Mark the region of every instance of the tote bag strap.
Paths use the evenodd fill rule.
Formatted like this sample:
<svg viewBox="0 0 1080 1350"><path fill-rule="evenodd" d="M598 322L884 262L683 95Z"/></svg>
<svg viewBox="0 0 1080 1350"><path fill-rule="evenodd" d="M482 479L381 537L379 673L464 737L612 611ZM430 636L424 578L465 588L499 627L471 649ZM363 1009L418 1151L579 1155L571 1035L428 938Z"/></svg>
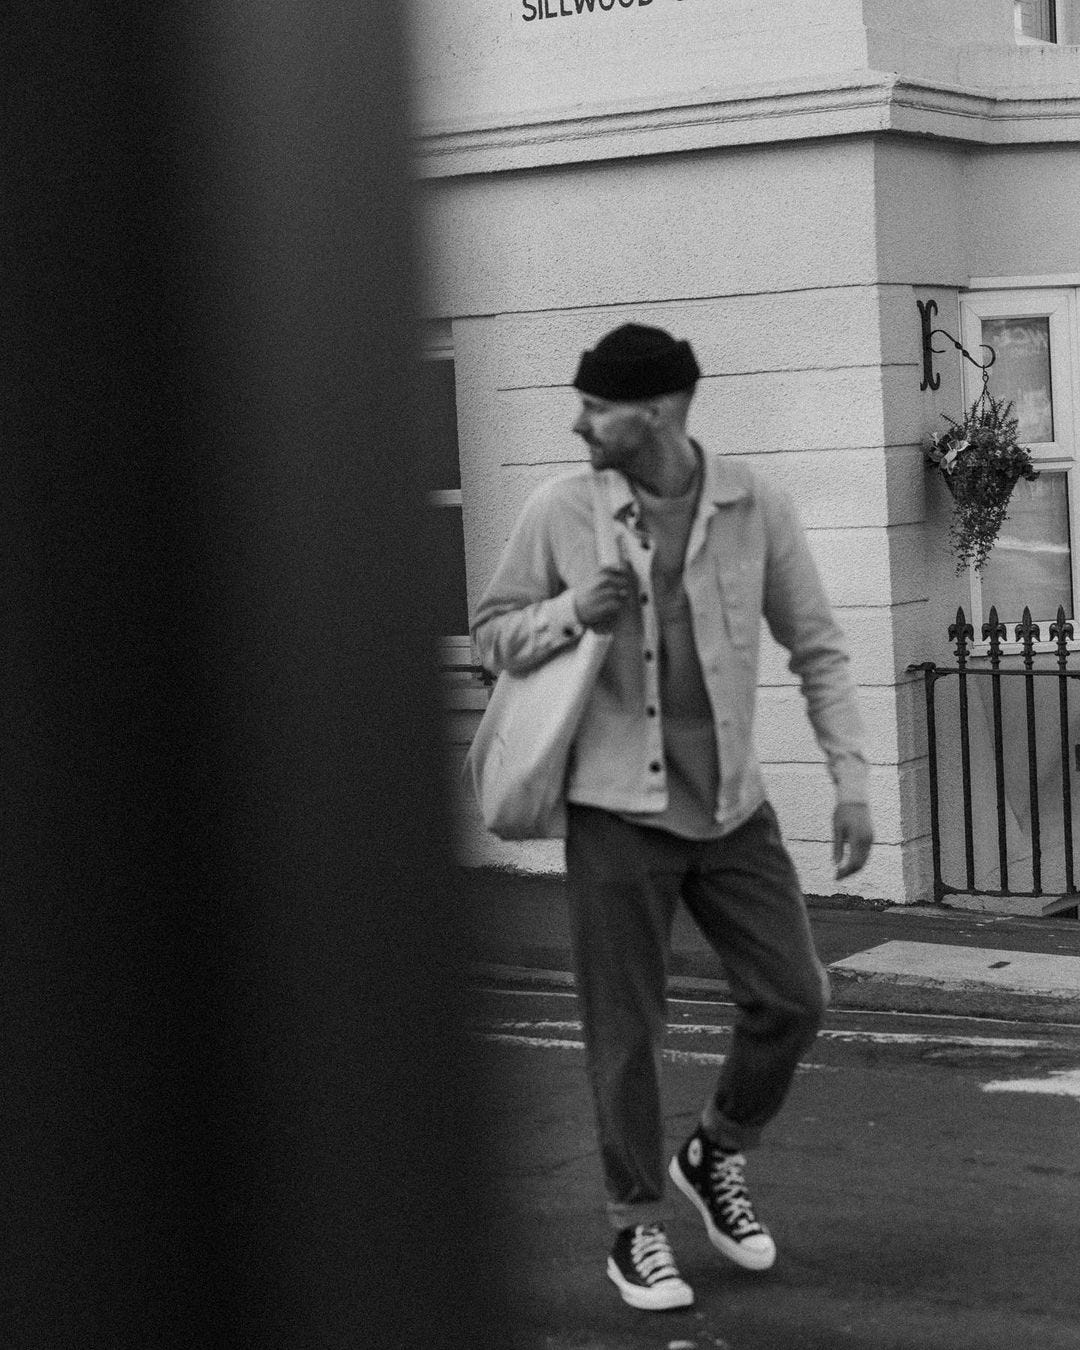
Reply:
<svg viewBox="0 0 1080 1350"><path fill-rule="evenodd" d="M615 524L610 508L608 487L613 470L592 471L590 479L593 506L594 524L599 562L601 566L621 567L625 561L619 547Z"/></svg>

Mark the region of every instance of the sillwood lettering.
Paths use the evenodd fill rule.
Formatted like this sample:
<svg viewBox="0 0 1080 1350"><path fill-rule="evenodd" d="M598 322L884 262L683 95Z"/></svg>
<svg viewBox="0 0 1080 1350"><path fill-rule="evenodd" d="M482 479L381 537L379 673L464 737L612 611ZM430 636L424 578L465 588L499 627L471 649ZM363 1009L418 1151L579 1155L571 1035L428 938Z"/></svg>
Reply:
<svg viewBox="0 0 1080 1350"><path fill-rule="evenodd" d="M619 8L627 10L637 7L644 7L651 4L654 0L522 0L522 18L526 21L579 16L585 13L593 13L597 11L611 11Z"/></svg>

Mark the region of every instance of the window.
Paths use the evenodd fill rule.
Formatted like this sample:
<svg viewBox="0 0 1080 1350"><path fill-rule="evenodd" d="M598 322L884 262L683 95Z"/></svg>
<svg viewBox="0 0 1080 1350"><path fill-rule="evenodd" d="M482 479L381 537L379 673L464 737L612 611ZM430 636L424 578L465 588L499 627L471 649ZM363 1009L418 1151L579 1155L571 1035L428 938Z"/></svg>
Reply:
<svg viewBox="0 0 1080 1350"><path fill-rule="evenodd" d="M983 620L987 619L991 603L996 607L1001 621L1017 623L1026 605L1043 623L1051 620L1061 605L1070 618L1074 615L1069 514L1069 474L1043 470L1036 481L1019 481L1010 500L1008 516L981 576Z"/></svg>
<svg viewBox="0 0 1080 1350"><path fill-rule="evenodd" d="M420 393L424 432L421 447L421 481L429 503L435 514L435 565L430 580L437 633L461 639L468 631L461 483L457 425L455 370L452 350L441 346L429 349L420 365L421 386Z"/></svg>
<svg viewBox="0 0 1080 1350"><path fill-rule="evenodd" d="M1049 316L1040 316L981 319L981 343L994 349L995 360L990 372L990 392L997 398L1004 398L1013 403L1018 420L1018 435L1023 444L1046 444L1054 442L1053 388Z"/></svg>
<svg viewBox="0 0 1080 1350"><path fill-rule="evenodd" d="M986 620L993 605L1001 621L1011 626L1019 622L1027 605L1045 638L1060 605L1070 619L1075 615L1076 586L1073 541L1077 537L1080 484L1075 476L1073 353L1077 350L1075 290L1062 289L971 292L961 300L961 323L964 346L985 358L979 344L992 347L996 358L989 372L989 391L995 398L1013 402L1020 442L1029 448L1041 476L1033 482L1021 480L1013 492L1006 521L980 578L972 574L972 612ZM964 362L965 397L968 406L978 397L982 374Z"/></svg>
<svg viewBox="0 0 1080 1350"><path fill-rule="evenodd" d="M1057 0L1014 0L1014 27L1018 42L1031 41L1054 43L1058 42Z"/></svg>

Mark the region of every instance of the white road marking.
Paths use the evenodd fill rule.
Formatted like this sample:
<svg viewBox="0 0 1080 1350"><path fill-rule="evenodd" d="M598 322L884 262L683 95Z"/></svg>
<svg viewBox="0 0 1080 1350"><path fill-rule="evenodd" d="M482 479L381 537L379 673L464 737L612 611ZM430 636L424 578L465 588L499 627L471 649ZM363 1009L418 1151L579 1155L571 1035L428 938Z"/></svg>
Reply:
<svg viewBox="0 0 1080 1350"><path fill-rule="evenodd" d="M1044 1039L1026 1037L992 1037L957 1035L945 1035L911 1032L879 1032L857 1029L826 1029L818 1033L819 1039L848 1043L865 1043L887 1045L911 1045L926 1044L954 1046L969 1046L990 1049L1016 1049L1031 1050L1055 1047L1056 1042ZM487 1030L502 1032L582 1032L580 1020L536 1020L506 1020L484 1021L481 1025ZM727 1035L732 1029L729 1025L709 1023L668 1023L668 1035Z"/></svg>
<svg viewBox="0 0 1080 1350"><path fill-rule="evenodd" d="M496 1043L523 1046L533 1048L583 1050L584 1046L583 1041L562 1039L534 1037L501 1033L487 1032L480 1034L481 1039Z"/></svg>
<svg viewBox="0 0 1080 1350"><path fill-rule="evenodd" d="M585 1051L583 1041L560 1038L548 1038L496 1032L476 1032L480 1039L490 1042L546 1050L562 1050ZM666 1048L661 1050L661 1058L667 1062L700 1064L718 1066L724 1063L726 1056L718 1053L679 1050ZM833 1066L799 1063L798 1069L822 1072L839 1072Z"/></svg>
<svg viewBox="0 0 1080 1350"><path fill-rule="evenodd" d="M1058 1095L1072 1097L1080 1100L1080 1069L1053 1071L1045 1078L1019 1079L997 1081L981 1085L984 1092L1013 1092Z"/></svg>
<svg viewBox="0 0 1080 1350"><path fill-rule="evenodd" d="M956 1050L1012 1052L1018 1055L1031 1051L1063 1048L1063 1041L1029 1036L1010 1036L912 1031L901 1032L829 1027L819 1033L820 1040L855 1045L947 1047ZM550 1051L584 1052L580 1019L487 1019L476 1020L472 1033L489 1042ZM979 1085L984 1092L1012 1092L1064 1096L1080 1100L1080 1069L1051 1071L1046 1077L994 1081ZM693 1021L667 1024L667 1034L674 1039L687 1036L718 1037L730 1034L732 1027L727 1023ZM666 1047L660 1053L665 1062L717 1066L724 1064L725 1056L719 1053ZM911 1014L941 1023L986 1026L989 1019ZM669 1002L688 1007L732 1007L709 1000L673 1000ZM833 1066L800 1063L800 1071L840 1072ZM534 994L526 990L489 990L493 993ZM861 1020L867 1016L865 1009L850 1012ZM848 1010L833 1010L830 1016L843 1016ZM574 998L573 992L559 993L555 997ZM1003 1019L992 1019L1003 1026L1028 1024L1005 1023Z"/></svg>

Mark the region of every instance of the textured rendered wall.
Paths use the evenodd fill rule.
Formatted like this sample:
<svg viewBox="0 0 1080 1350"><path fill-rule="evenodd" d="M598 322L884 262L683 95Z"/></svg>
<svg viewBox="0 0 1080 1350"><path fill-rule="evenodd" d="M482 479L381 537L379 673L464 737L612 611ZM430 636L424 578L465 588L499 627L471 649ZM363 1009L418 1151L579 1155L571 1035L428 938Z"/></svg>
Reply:
<svg viewBox="0 0 1080 1350"><path fill-rule="evenodd" d="M876 203L882 281L954 289L965 287L971 277L1072 275L1080 271L1080 152L1075 144L998 147L963 146L899 136L878 138L875 151Z"/></svg>
<svg viewBox="0 0 1080 1350"><path fill-rule="evenodd" d="M417 111L424 123L520 122L539 112L548 114L636 102L688 101L709 88L811 77L825 70L853 70L866 64L859 0L774 0L768 7L745 0L599 0L545 0L551 18L528 18L544 0L412 0Z"/></svg>
<svg viewBox="0 0 1080 1350"><path fill-rule="evenodd" d="M967 274L976 277L1080 273L1080 149L1075 143L1056 146L1033 146L978 150L965 157L961 199L960 243Z"/></svg>
<svg viewBox="0 0 1080 1350"><path fill-rule="evenodd" d="M825 143L466 180L427 185L433 312L453 319L470 591L476 599L528 491L545 477L584 460L569 430L577 402L569 385L580 350L627 317L660 324L692 339L704 370L692 428L706 444L743 457L787 486L800 506L818 562L850 640L868 726L879 845L867 872L838 889L828 860L832 793L783 652L766 640L757 739L773 796L808 890L905 898L900 784L914 753L897 719L896 682L910 648L903 621L913 596L893 582L917 574L921 539L919 483L904 471L884 434L884 408L906 406L910 420L919 414L914 339L903 298L878 285L873 144ZM558 845L482 847L474 830L467 857L522 866L558 866Z"/></svg>
<svg viewBox="0 0 1080 1350"><path fill-rule="evenodd" d="M901 767L900 818L906 888L912 899L929 899L932 885L924 697L921 677L906 674L906 665L924 660L948 661L948 646L943 640L962 588L946 546L948 508L944 489L926 470L922 448L924 435L943 426L941 411L957 413L962 403L959 379L960 357L941 339L936 344L950 354L934 358L942 382L940 390L920 392L921 372L920 327L916 299L937 300L937 325L958 334L957 289L966 284L961 203L967 150L927 140L880 138L875 145L876 207L880 277L894 299L893 313L882 318L909 336L909 363L895 373L904 395L884 405L885 431L896 469L889 514L904 511L921 545L915 553L896 560L895 589L905 599L890 611L896 646L898 739L908 754Z"/></svg>
<svg viewBox="0 0 1080 1350"><path fill-rule="evenodd" d="M969 90L1006 90L1033 84L1048 89L1077 79L1078 51L1050 45L1018 46L1014 38L1012 0L770 0L581 0L410 0L414 37L414 84L417 117L427 127L509 126L603 110L691 105L730 90L821 89L864 71L881 71ZM1063 27L1063 41L1080 41L1075 15Z"/></svg>

